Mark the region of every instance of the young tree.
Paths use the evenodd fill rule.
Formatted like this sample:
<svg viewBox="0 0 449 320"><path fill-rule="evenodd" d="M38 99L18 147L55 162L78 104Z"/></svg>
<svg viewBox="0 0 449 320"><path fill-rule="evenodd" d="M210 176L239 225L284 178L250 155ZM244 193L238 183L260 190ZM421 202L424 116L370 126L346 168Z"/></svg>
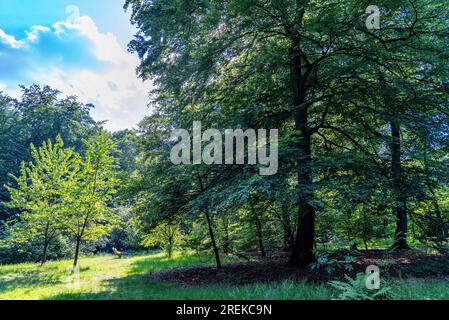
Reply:
<svg viewBox="0 0 449 320"><path fill-rule="evenodd" d="M90 115L90 111L93 106L88 104L83 104L75 97L60 98L60 92L47 86L32 85L28 87L21 86L22 95L19 99L14 99L0 92L0 202L9 202L9 196L4 185L13 183L7 173L18 175L21 161L30 162L32 158L29 148L31 144L38 146L49 139L53 139L59 135L67 146L72 147L79 153L84 151L83 139L86 139L99 130L101 124L94 121ZM9 219L13 219L18 210L3 208L0 204L0 220L5 221Z"/></svg>
<svg viewBox="0 0 449 320"><path fill-rule="evenodd" d="M12 200L6 205L11 208L16 208L22 211L17 218L21 220L26 224L26 231L20 232L22 241L38 236L43 236L44 240L41 261L42 265L46 262L49 244L63 224L67 213L67 208L65 205L65 201L79 168L79 156L71 149L65 149L62 139L58 136L54 145L50 140L44 143L38 150L31 144L31 152L33 161L27 164L22 162L19 177L14 177L18 187L14 187L6 186Z"/></svg>
<svg viewBox="0 0 449 320"><path fill-rule="evenodd" d="M69 233L74 236L76 245L73 265L76 267L78 263L80 248L82 242L95 240L111 231L116 220L116 216L110 206L112 198L116 191L115 187L116 183L116 160L110 154L113 148L114 144L108 136L101 131L100 134L88 141L86 140L87 151L80 164L80 169L77 173L76 179L72 181L70 188L71 192L68 197L69 207L70 211L66 220L66 228Z"/></svg>
<svg viewBox="0 0 449 320"><path fill-rule="evenodd" d="M163 222L157 225L144 239L142 243L145 247L160 246L166 253L169 258L171 258L174 250L177 248L181 239L180 227L178 223L173 221Z"/></svg>

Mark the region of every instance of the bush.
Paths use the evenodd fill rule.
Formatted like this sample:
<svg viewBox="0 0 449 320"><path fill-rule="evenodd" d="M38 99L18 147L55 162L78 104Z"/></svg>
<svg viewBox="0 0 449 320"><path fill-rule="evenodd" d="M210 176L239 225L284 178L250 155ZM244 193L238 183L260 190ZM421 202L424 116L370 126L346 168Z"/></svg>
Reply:
<svg viewBox="0 0 449 320"><path fill-rule="evenodd" d="M330 253L325 251L316 251L315 254L316 258L315 262L309 265L311 270L320 270L324 269L330 274L337 269L343 269L346 271L353 271L353 266L351 263L355 262L355 257L349 255L344 257L344 261L340 261L335 258L331 258Z"/></svg>
<svg viewBox="0 0 449 320"><path fill-rule="evenodd" d="M43 237L36 237L24 242L20 242L12 241L7 238L2 240L0 246L0 264L11 264L27 262L39 262L42 256L42 249ZM71 257L72 253L72 246L68 238L60 235L50 242L48 250L48 260L57 260Z"/></svg>

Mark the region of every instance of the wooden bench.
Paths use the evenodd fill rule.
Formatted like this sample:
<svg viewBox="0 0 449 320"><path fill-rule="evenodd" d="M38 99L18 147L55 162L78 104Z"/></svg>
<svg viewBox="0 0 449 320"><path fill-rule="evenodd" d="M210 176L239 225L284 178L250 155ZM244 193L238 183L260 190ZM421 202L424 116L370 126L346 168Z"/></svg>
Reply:
<svg viewBox="0 0 449 320"><path fill-rule="evenodd" d="M112 249L113 253L121 259L123 255L124 256L128 256L128 253L122 251L122 252L118 250L114 247Z"/></svg>

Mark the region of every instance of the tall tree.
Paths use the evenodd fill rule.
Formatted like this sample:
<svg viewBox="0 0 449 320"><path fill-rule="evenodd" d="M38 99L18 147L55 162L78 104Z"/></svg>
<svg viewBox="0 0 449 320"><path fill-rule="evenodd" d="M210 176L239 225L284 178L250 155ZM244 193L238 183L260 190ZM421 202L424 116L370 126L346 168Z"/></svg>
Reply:
<svg viewBox="0 0 449 320"><path fill-rule="evenodd" d="M138 53L142 62L138 70L141 77L155 79L156 86L154 106L176 124L184 125L195 120L207 120L209 124L218 123L248 128L278 127L283 129L282 138L290 141L290 177L295 176L297 221L294 246L290 260L291 264L304 267L314 260L316 212L323 209L316 195L320 186L316 181L335 161L325 161L317 147L324 141L340 152L354 150L375 158L376 154L366 137L379 129L379 114L385 114L387 109L380 110L376 104L378 91L369 89L376 83L378 70L389 75L390 86L395 86L404 75L409 83L415 83L416 71L423 68L422 62L439 51L429 43L436 39L441 49L441 42L446 36L443 31L447 24L447 10L442 1L383 0L379 4L382 10L382 29L368 30L365 23L368 1L316 1L312 0L234 1L207 0L196 2L179 0L149 1L127 0L124 7L132 10L132 21L140 30L129 48ZM412 61L411 55L421 58ZM411 109L418 111L417 103ZM363 131L372 131L364 136ZM418 44L425 43L425 49Z"/></svg>

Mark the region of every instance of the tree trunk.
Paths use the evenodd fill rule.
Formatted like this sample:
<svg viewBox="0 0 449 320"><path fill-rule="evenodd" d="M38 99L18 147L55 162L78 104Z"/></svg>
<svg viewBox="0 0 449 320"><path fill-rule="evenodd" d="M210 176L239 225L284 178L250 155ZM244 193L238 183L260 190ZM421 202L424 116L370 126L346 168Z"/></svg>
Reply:
<svg viewBox="0 0 449 320"><path fill-rule="evenodd" d="M283 207L281 215L282 223L284 231L283 244L283 251L288 252L286 251L290 251L293 248L294 244L294 237L291 225L289 216L287 210Z"/></svg>
<svg viewBox="0 0 449 320"><path fill-rule="evenodd" d="M216 264L217 269L221 269L221 264L219 252L216 242L214 233L213 228L212 221L208 210L207 207L205 211L204 211L206 218L207 222L213 250L215 256Z"/></svg>
<svg viewBox="0 0 449 320"><path fill-rule="evenodd" d="M258 242L260 253L262 257L266 257L266 254L263 242L262 225L262 224L259 218L257 217L255 217L255 221L254 221L256 229L256 233L258 240Z"/></svg>
<svg viewBox="0 0 449 320"><path fill-rule="evenodd" d="M74 260L73 267L76 267L78 263L79 253L81 241L81 238L79 237L77 237L76 244L76 248Z"/></svg>
<svg viewBox="0 0 449 320"><path fill-rule="evenodd" d="M224 239L223 240L223 250L224 254L228 255L230 251L230 247L229 230L229 219L226 217L224 217L223 220Z"/></svg>
<svg viewBox="0 0 449 320"><path fill-rule="evenodd" d="M48 248L50 240L49 233L50 223L48 222L46 226L44 238L44 245L43 252L41 260L41 263L42 265L46 263L47 258Z"/></svg>
<svg viewBox="0 0 449 320"><path fill-rule="evenodd" d="M393 211L396 217L396 223L395 238L393 246L396 249L409 249L407 242L407 225L408 223L407 218L406 201L402 185L403 176L402 176L401 153L401 142L400 125L398 121L394 120L391 123L391 133L392 137L391 150L391 166L393 189L393 194L394 202Z"/></svg>
<svg viewBox="0 0 449 320"><path fill-rule="evenodd" d="M297 177L298 183L297 188L298 196L298 219L296 237L294 247L290 259L290 264L299 267L305 267L316 260L313 251L315 232L315 209L311 204L314 198L314 193L311 187L313 183L312 174L311 134L308 121L308 107L303 105L306 96L304 90L304 80L302 72L301 56L298 52L299 44L297 43L293 45L291 52L292 57L291 68L293 99L293 105L296 107L293 114L298 141L294 144L298 150L297 159Z"/></svg>
<svg viewBox="0 0 449 320"><path fill-rule="evenodd" d="M431 175L429 167L428 162L427 152L425 150L424 155L424 160L426 176L426 183L429 190L432 196L431 200L433 205L436 217L436 232L437 241L444 241L447 237L447 226L444 222L442 215L442 211L438 202L437 195L435 191L435 187L432 184L431 179ZM412 231L415 238L415 234L414 225L412 222Z"/></svg>
<svg viewBox="0 0 449 320"><path fill-rule="evenodd" d="M173 242L174 237L170 236L168 240L168 257L171 258L172 256L173 246L174 244L173 245L174 240Z"/></svg>
<svg viewBox="0 0 449 320"><path fill-rule="evenodd" d="M362 239L364 243L365 249L366 250L368 251L369 249L367 241L365 237L362 238L364 239Z"/></svg>

